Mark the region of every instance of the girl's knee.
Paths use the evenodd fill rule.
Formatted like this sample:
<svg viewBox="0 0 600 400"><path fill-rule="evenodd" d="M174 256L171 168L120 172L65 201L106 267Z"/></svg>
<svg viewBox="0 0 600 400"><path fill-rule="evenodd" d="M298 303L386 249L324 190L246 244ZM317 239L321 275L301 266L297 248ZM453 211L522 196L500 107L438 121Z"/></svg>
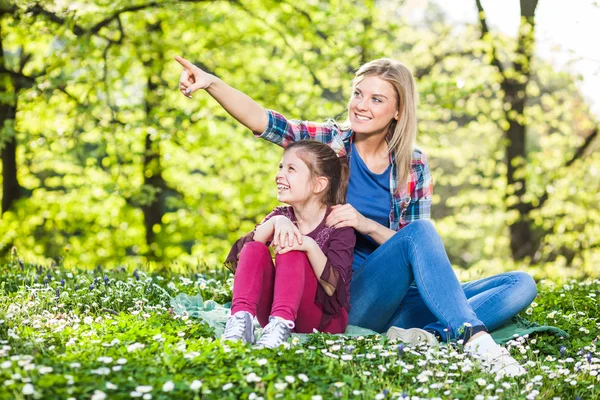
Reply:
<svg viewBox="0 0 600 400"><path fill-rule="evenodd" d="M253 268L272 268L273 263L272 262L271 255L268 248L264 243L253 241L254 242L249 242L244 245L240 253L237 269L250 267Z"/></svg>
<svg viewBox="0 0 600 400"><path fill-rule="evenodd" d="M304 261L308 262L308 259L305 252L296 250L295 250L282 254L277 254L275 258L277 264L282 262L284 263L297 262L304 262Z"/></svg>
<svg viewBox="0 0 600 400"><path fill-rule="evenodd" d="M249 252L261 254L259 253L265 253L265 252L270 254L267 245L264 243L256 241L250 241L252 242L248 242L243 246L242 251L247 253Z"/></svg>

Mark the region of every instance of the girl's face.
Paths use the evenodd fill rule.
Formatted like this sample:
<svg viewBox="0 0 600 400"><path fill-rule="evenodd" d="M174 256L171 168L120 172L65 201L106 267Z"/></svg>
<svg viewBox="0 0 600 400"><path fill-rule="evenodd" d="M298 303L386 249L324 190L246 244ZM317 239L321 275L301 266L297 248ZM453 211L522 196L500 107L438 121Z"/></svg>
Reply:
<svg viewBox="0 0 600 400"><path fill-rule="evenodd" d="M285 151L279 166L279 171L275 177L277 185L277 197L280 202L286 203L292 206L297 205L305 204L315 193L309 169L305 162L297 156L297 149L293 149Z"/></svg>
<svg viewBox="0 0 600 400"><path fill-rule="evenodd" d="M355 86L353 94L350 101L348 109L351 128L354 132L364 134L374 134L386 132L391 121L398 118L398 106L395 91L392 84L376 76L367 76Z"/></svg>

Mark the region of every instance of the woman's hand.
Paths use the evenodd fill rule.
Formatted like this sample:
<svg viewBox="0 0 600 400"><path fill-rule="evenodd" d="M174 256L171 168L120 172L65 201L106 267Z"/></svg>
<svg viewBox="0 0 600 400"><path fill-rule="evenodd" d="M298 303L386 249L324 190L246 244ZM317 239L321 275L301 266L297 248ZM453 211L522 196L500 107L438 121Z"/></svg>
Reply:
<svg viewBox="0 0 600 400"><path fill-rule="evenodd" d="M189 98L192 98L191 94L197 90L202 89L208 89L213 82L217 79L214 75L207 73L182 57L174 56L175 60L181 64L184 68L180 76L179 88L183 95Z"/></svg>
<svg viewBox="0 0 600 400"><path fill-rule="evenodd" d="M282 246L278 246L274 247L275 254L284 254L294 250L308 252L313 246L318 246L316 242L310 237L302 234L302 239L303 239L301 243L296 242L292 245L284 247Z"/></svg>
<svg viewBox="0 0 600 400"><path fill-rule="evenodd" d="M332 210L328 216L326 222L327 226L336 228L351 227L361 233L366 235L370 234L371 225L371 221L358 212L352 205L348 204L336 205L332 206Z"/></svg>
<svg viewBox="0 0 600 400"><path fill-rule="evenodd" d="M283 248L297 244L302 244L303 240L303 236L297 226L294 225L291 220L286 217L280 215L274 217L269 220L273 224L274 230L272 244L274 248Z"/></svg>

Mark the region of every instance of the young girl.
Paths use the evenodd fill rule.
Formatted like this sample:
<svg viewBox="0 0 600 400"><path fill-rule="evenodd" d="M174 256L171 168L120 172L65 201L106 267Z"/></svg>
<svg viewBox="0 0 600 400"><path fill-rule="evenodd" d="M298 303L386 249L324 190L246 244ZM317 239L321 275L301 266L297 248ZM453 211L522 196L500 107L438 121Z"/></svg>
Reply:
<svg viewBox="0 0 600 400"><path fill-rule="evenodd" d="M257 342L258 347L274 348L288 340L292 330L299 333L309 333L316 329L323 332L343 333L348 323L349 291L355 235L352 228L335 229L324 226L332 205L345 203L348 175L348 163L325 144L314 141L299 141L286 148L275 179L277 186L278 200L290 206L277 207L251 232L236 241L226 260L226 265L235 273L231 314L227 322L223 339L254 343L252 319L256 316L263 329L263 334ZM273 246L276 256L274 265L268 248L269 243Z"/></svg>

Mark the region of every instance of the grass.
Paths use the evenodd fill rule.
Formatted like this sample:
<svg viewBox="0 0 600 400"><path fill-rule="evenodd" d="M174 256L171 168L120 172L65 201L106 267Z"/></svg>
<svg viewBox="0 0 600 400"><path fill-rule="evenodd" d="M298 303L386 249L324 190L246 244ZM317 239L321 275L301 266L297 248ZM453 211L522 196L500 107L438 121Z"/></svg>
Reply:
<svg viewBox="0 0 600 400"><path fill-rule="evenodd" d="M499 379L482 371L476 361L466 356L459 345L409 348L380 336L350 337L315 334L304 344L293 342L277 350L256 350L240 344L225 344L216 339L211 328L200 320L174 314L169 300L179 293L198 294L222 304L230 300L232 279L221 272L219 280L198 274L181 275L166 273L161 275L120 269L105 271L99 268L92 271L28 265L16 260L0 267L0 399L111 399L298 398L312 399L327 398L457 398L461 399L536 398L588 399L600 397L600 352L597 345L600 334L599 280L572 281L562 286L547 280L540 282L538 299L522 316L537 323L554 325L570 333L569 339L547 335L517 338L509 344L511 353L527 367L529 373L523 377Z"/></svg>

